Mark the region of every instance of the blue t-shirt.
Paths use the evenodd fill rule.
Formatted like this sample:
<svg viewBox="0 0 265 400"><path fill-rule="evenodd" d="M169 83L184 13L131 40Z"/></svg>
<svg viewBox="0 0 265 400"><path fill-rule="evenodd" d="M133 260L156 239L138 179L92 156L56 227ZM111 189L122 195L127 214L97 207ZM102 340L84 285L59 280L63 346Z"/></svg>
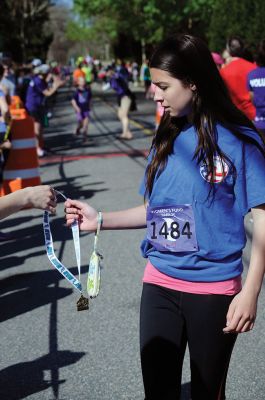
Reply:
<svg viewBox="0 0 265 400"><path fill-rule="evenodd" d="M253 100L256 110L256 116L254 121L257 128L260 129L265 130L265 67L258 67L249 73L247 80L248 90L253 92L254 98L253 96Z"/></svg>
<svg viewBox="0 0 265 400"><path fill-rule="evenodd" d="M76 102L78 106L81 110L83 112L89 111L90 109L91 94L91 90L88 88L86 88L82 90L78 88L74 93L73 98Z"/></svg>
<svg viewBox="0 0 265 400"><path fill-rule="evenodd" d="M47 85L46 81L38 76L34 76L31 80L28 87L26 97L26 109L30 112L35 112L42 108L44 104L45 95L42 93L47 89Z"/></svg>
<svg viewBox="0 0 265 400"><path fill-rule="evenodd" d="M224 169L225 179L219 179L223 175L217 160L216 179L214 185L214 198L209 194L210 186L207 167L203 162L199 165L193 157L197 142L197 135L193 126L189 125L185 127L175 141L173 152L168 158L167 164L163 172L156 176L149 202L149 207L184 205L191 205L193 211L198 249L194 251L182 252L159 251L145 238L141 246L142 254L161 272L173 277L189 281L211 282L228 280L241 274L243 269L242 260L242 251L246 243L246 238L244 226L244 217L251 208L265 203L265 160L257 146L242 141L221 125L217 125L218 144L221 149L232 161L237 171L236 175L231 173L227 164ZM251 137L256 133L247 128L239 128L243 133ZM145 180L143 180L140 190L141 195L145 193Z"/></svg>

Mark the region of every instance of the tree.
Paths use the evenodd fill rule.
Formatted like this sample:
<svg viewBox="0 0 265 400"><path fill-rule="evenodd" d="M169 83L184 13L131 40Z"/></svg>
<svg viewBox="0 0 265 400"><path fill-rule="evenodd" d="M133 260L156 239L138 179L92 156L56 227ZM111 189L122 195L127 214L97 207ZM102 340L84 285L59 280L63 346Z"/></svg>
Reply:
<svg viewBox="0 0 265 400"><path fill-rule="evenodd" d="M203 36L209 17L214 0L162 0L132 0L128 2L121 0L74 0L74 10L80 16L80 20L75 22L85 35L92 35L100 40L100 35L103 31L105 37L113 44L122 36L124 46L124 37L130 37L141 43L143 48L148 44L155 44L166 36L176 32L184 32L196 33Z"/></svg>
<svg viewBox="0 0 265 400"><path fill-rule="evenodd" d="M47 57L50 60L55 60L62 64L67 64L69 57L69 53L74 43L68 39L66 35L66 32L68 24L71 19L70 9L62 5L54 6L49 8L49 20L46 22L45 27L53 36L53 40L50 45Z"/></svg>
<svg viewBox="0 0 265 400"><path fill-rule="evenodd" d="M44 22L48 19L48 9L52 4L51 0L23 0L19 1L15 0L1 0L0 7L0 31L2 51L11 53L14 60L19 62L26 61L37 56L45 59L48 47L52 39L52 34L43 31Z"/></svg>
<svg viewBox="0 0 265 400"><path fill-rule="evenodd" d="M253 3L248 0L215 0L212 17L210 22L208 34L210 48L215 51L220 51L224 49L228 37L234 35L238 35L245 39L250 47L254 48L261 38L265 37L264 32L265 4L264 0L255 0Z"/></svg>

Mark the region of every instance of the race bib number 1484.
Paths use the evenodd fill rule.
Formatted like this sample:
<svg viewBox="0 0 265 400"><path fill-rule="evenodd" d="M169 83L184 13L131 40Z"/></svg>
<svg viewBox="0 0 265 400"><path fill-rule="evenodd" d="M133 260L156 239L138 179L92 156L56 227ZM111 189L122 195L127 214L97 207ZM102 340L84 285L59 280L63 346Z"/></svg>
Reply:
<svg viewBox="0 0 265 400"><path fill-rule="evenodd" d="M191 205L177 205L173 206L149 207L147 209L147 239L156 249L160 251L183 252L198 251L198 246L196 236L194 216Z"/></svg>

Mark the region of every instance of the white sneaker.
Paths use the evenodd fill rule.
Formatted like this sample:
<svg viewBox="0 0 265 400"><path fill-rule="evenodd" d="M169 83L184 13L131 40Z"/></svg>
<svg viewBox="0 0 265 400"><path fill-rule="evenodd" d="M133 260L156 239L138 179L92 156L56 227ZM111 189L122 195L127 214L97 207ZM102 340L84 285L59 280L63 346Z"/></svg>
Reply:
<svg viewBox="0 0 265 400"><path fill-rule="evenodd" d="M37 148L37 153L38 157L43 157L45 155L45 151L43 149L39 148Z"/></svg>

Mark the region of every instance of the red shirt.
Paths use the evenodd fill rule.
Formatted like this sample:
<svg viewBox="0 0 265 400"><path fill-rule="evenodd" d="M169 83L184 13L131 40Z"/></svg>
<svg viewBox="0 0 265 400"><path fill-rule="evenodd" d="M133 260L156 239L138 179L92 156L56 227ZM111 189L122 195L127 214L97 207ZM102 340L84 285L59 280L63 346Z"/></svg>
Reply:
<svg viewBox="0 0 265 400"><path fill-rule="evenodd" d="M226 65L220 70L221 75L230 93L231 98L235 105L243 112L244 112L249 119L254 120L256 115L256 111L254 106L251 101L249 93L247 87L247 77L248 73L256 68L256 65L252 63L241 58L237 58Z"/></svg>

